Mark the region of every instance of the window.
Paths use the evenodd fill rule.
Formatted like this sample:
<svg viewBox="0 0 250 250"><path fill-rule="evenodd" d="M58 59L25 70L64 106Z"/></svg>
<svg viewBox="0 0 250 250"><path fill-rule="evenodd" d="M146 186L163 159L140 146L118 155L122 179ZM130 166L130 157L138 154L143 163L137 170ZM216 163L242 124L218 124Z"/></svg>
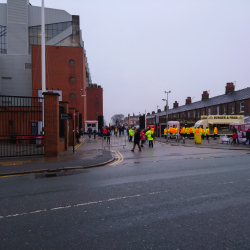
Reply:
<svg viewBox="0 0 250 250"><path fill-rule="evenodd" d="M244 102L241 102L240 105L240 112L244 112Z"/></svg>
<svg viewBox="0 0 250 250"><path fill-rule="evenodd" d="M72 22L61 22L63 23L59 23L47 24L45 26L45 42L46 42L54 37L72 25ZM31 45L40 45L41 43L41 25L37 26L33 26L29 27L29 38L30 52L31 50ZM0 26L0 35L1 33L2 35L1 27L6 27L4 26ZM0 44L1 44L1 38L0 39ZM0 49L1 49L1 45L0 45ZM7 30L6 33L7 35ZM6 52L5 55L7 52L6 50ZM1 51L0 53L1 55Z"/></svg>
<svg viewBox="0 0 250 250"><path fill-rule="evenodd" d="M73 83L75 82L75 78L74 77L70 77L69 80L72 84Z"/></svg>
<svg viewBox="0 0 250 250"><path fill-rule="evenodd" d="M4 26L0 25L0 54L7 54L7 26Z"/></svg>
<svg viewBox="0 0 250 250"><path fill-rule="evenodd" d="M96 106L99 106L99 103L97 101Z"/></svg>
<svg viewBox="0 0 250 250"><path fill-rule="evenodd" d="M209 108L208 111L208 115L211 115L211 108Z"/></svg>
<svg viewBox="0 0 250 250"><path fill-rule="evenodd" d="M73 100L76 98L76 95L72 93L71 95L70 93L70 99Z"/></svg>
<svg viewBox="0 0 250 250"><path fill-rule="evenodd" d="M196 115L196 112L194 110L193 112L193 116L195 119Z"/></svg>
<svg viewBox="0 0 250 250"><path fill-rule="evenodd" d="M32 63L25 63L25 69L32 69L31 64Z"/></svg>
<svg viewBox="0 0 250 250"><path fill-rule="evenodd" d="M217 106L217 115L221 114L220 113L219 106Z"/></svg>
<svg viewBox="0 0 250 250"><path fill-rule="evenodd" d="M224 107L224 115L226 115L226 107Z"/></svg>
<svg viewBox="0 0 250 250"><path fill-rule="evenodd" d="M190 112L188 112L188 118L190 118Z"/></svg>
<svg viewBox="0 0 250 250"><path fill-rule="evenodd" d="M11 80L13 78L11 77L2 77L2 79L7 80Z"/></svg>
<svg viewBox="0 0 250 250"><path fill-rule="evenodd" d="M234 106L232 104L232 114L234 114Z"/></svg>
<svg viewBox="0 0 250 250"><path fill-rule="evenodd" d="M200 117L200 112L198 111L197 117Z"/></svg>
<svg viewBox="0 0 250 250"><path fill-rule="evenodd" d="M75 61L74 60L70 60L69 63L72 67L75 63Z"/></svg>

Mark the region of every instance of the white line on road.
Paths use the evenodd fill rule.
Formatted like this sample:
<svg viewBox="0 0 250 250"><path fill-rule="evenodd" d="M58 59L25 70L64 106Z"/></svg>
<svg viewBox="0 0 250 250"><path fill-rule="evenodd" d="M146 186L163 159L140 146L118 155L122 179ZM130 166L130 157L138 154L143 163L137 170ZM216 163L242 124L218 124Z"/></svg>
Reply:
<svg viewBox="0 0 250 250"><path fill-rule="evenodd" d="M132 198L134 198L146 195L152 195L164 193L169 192L167 191L161 191L159 192L155 192L143 194L138 194L131 196L120 197L108 199L109 200L96 201L85 203L81 203L74 205L69 205L61 207L57 207L53 208L39 210L17 214L8 215L4 216L0 216L0 219L8 218L13 217L21 216L26 215L38 213L51 211L65 209L77 207L81 206L85 206L95 204L101 203L108 202L125 199Z"/></svg>

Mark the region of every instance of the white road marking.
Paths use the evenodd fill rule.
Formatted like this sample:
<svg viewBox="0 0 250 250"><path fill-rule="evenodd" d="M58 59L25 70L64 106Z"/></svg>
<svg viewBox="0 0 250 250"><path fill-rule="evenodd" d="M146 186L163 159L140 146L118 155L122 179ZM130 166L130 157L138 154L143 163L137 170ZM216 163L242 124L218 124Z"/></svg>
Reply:
<svg viewBox="0 0 250 250"><path fill-rule="evenodd" d="M89 202L85 203L79 203L79 204L63 206L59 207L44 209L28 212L24 212L24 213L8 215L4 216L0 216L0 219L8 218L13 217L21 216L26 215L38 213L52 211L71 208L82 206L84 206L101 203L108 202L125 199L132 198L140 197L145 195L149 195L165 193L168 191L161 191L159 192L155 192L143 194L137 194L132 196L128 196L113 198L105 200Z"/></svg>

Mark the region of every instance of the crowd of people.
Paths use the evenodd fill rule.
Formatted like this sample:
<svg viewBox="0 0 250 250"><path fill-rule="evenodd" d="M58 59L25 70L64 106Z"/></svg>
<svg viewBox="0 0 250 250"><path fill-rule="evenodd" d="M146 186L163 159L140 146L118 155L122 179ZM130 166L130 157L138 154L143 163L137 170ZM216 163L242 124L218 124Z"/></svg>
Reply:
<svg viewBox="0 0 250 250"><path fill-rule="evenodd" d="M124 136L126 131L128 138L129 142L132 142L133 136L134 138L132 152L134 152L136 145L141 152L141 148L145 146L145 142L149 141L149 147L153 147L153 143L155 136L154 128L140 129L138 128L126 127L122 125L120 126L105 126L97 131L96 129L92 129L90 125L87 132L90 139L93 133L95 140L97 135L100 138L107 140L107 144L110 144L110 135L119 136ZM208 127L205 129L201 127L188 127L184 126L179 128L175 125L169 128L165 127L164 132L165 139L168 136L176 136L180 134L181 137L188 138L194 137L195 134L201 134L203 140L206 135L206 139L209 139L210 134L210 130ZM237 129L233 126L233 137L232 135L233 140L232 143L236 144L236 142L239 144L238 134ZM76 131L76 135L77 141L79 144L79 139L83 134L83 130L81 127L80 131L77 126ZM214 139L216 139L217 134L219 129L214 125L213 132ZM246 143L250 141L250 128L246 132Z"/></svg>
<svg viewBox="0 0 250 250"><path fill-rule="evenodd" d="M167 135L174 136L180 134L181 137L189 138L194 137L195 134L200 134L202 135L202 139L204 139L206 135L206 139L208 139L210 134L210 130L208 127L205 129L201 127L193 128L195 127L184 127L186 126L180 127L180 132L177 126L172 126L174 127L168 127L170 128L165 127L164 131L164 135L166 139L167 137ZM214 139L216 138L218 131L217 127L214 127Z"/></svg>

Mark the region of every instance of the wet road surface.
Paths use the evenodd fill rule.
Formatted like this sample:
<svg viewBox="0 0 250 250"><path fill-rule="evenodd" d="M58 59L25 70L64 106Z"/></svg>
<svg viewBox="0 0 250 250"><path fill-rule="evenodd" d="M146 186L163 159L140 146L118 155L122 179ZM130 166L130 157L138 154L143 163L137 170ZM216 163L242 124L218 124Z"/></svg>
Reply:
<svg viewBox="0 0 250 250"><path fill-rule="evenodd" d="M178 249L250 249L250 200L249 194L250 174L249 153L244 151L234 151L166 146L156 143L154 148L144 148L142 152L131 152L130 145L125 148L116 148L124 159L116 164L97 168L76 171L69 174L56 177L49 177L34 175L17 176L8 178L0 178L0 194L1 198L0 219L0 249L7 249Z"/></svg>

